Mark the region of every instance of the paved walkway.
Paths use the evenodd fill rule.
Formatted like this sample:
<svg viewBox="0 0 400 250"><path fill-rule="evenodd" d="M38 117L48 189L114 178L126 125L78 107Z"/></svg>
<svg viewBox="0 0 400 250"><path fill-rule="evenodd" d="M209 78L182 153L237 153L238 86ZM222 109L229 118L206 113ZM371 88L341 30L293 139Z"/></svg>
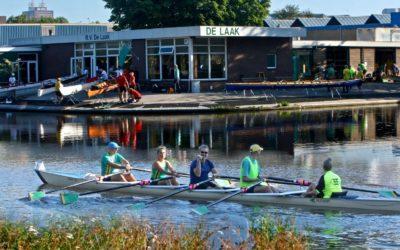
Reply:
<svg viewBox="0 0 400 250"><path fill-rule="evenodd" d="M287 91L283 90L266 93L259 92L251 96L249 92L245 97L242 93L234 93L226 94L225 92L205 93L194 94L190 93L174 94L144 94L143 98L139 103L121 104L116 96L117 92L110 93L110 96L99 99L85 99L83 94L77 98L82 101L76 105L66 106L53 105L51 101L52 95L42 98L30 97L21 102L17 105L13 104L0 104L0 110L15 111L57 112L76 113L157 113L166 114L164 113L224 112L262 110L287 109L298 109L340 107L345 107L354 106L399 104L400 100L400 84L385 84L369 83L364 85L361 90L354 88L348 93L340 93L340 97L335 93L333 100L330 93L326 89L310 90L298 89Z"/></svg>

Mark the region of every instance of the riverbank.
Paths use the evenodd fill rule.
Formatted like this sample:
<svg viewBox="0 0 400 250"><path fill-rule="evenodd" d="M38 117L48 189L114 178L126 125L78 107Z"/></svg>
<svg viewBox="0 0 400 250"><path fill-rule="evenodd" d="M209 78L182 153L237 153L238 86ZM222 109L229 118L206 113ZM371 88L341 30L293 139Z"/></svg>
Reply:
<svg viewBox="0 0 400 250"><path fill-rule="evenodd" d="M362 106L398 105L400 102L400 84L374 83L365 83L362 89L353 89L348 93L334 92L334 95L325 89L309 90L300 89L277 91L265 93L255 93L254 95L248 92L246 96L241 93L227 93L223 92L209 93L201 93L195 94L191 93L173 94L145 94L142 100L137 103L120 104L115 92L100 99L86 99L82 95L77 97L81 101L74 105L56 105L51 102L51 96L46 99L40 99L33 97L24 99L15 104L0 104L0 111L46 112L63 113L136 114L164 114L187 113L208 113L229 112L252 111L279 110L297 110Z"/></svg>
<svg viewBox="0 0 400 250"><path fill-rule="evenodd" d="M273 221L267 218L262 218L242 233L246 236L244 238L231 235L240 233L228 229L211 232L200 226L193 229L189 229L165 223L154 226L148 223L136 221L130 219L112 222L111 225L106 226L98 222L87 223L77 222L53 225L43 228L38 228L32 225L4 222L0 222L0 249L7 249L221 249L232 249L236 248L251 249L307 249L307 239L302 235L297 233L292 226L280 221Z"/></svg>

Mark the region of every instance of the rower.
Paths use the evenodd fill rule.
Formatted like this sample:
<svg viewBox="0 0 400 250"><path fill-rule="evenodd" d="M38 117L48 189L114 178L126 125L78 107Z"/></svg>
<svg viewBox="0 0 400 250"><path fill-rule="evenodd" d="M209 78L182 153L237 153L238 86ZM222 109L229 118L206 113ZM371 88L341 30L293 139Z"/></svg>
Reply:
<svg viewBox="0 0 400 250"><path fill-rule="evenodd" d="M57 78L55 85L55 92L57 99L57 103L60 104L62 102L63 98L63 94L61 92L61 88L62 90L63 86L61 78Z"/></svg>
<svg viewBox="0 0 400 250"><path fill-rule="evenodd" d="M338 197L345 196L347 192L343 192L341 184L341 178L336 174L332 171L332 162L331 158L327 158L323 163L324 174L320 177L317 187L315 184L311 184L305 194L306 197L326 198L326 199Z"/></svg>
<svg viewBox="0 0 400 250"><path fill-rule="evenodd" d="M101 160L101 171L102 176L118 173L119 169L127 170L119 175L112 176L110 181L116 181L131 182L136 181L136 178L129 172L132 168L127 160L121 155L117 152L120 147L116 142L109 142L107 146L107 152L103 156Z"/></svg>
<svg viewBox="0 0 400 250"><path fill-rule="evenodd" d="M173 176L173 178L169 180L164 180L155 182L154 181L152 185L179 185L178 181L176 179L177 174L171 163L167 160L166 159L167 148L164 146L159 146L157 149L157 158L155 162L153 163L152 167L151 180L162 179L166 178L169 176Z"/></svg>
<svg viewBox="0 0 400 250"><path fill-rule="evenodd" d="M250 155L245 157L242 161L241 165L240 174L240 188L246 188L253 185L261 180L260 175L260 165L258 159L263 149L259 144L254 144L250 146ZM245 191L251 193L274 192L278 192L275 188L271 186L267 183L262 183L261 185L250 188Z"/></svg>
<svg viewBox="0 0 400 250"><path fill-rule="evenodd" d="M209 148L208 146L203 144L199 148L200 153L197 156L195 160L193 160L190 166L190 184L194 184L205 181L207 180L210 172L212 173L213 177L217 174L217 171L213 163L208 159L209 153ZM206 188L211 187L215 188L216 186L213 182L209 182L203 184L196 187L196 189L208 189Z"/></svg>

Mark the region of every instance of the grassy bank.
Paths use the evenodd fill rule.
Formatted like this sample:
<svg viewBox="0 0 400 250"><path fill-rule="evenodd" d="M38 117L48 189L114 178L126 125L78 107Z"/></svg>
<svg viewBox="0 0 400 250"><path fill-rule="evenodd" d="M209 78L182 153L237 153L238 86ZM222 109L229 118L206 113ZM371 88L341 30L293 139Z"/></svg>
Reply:
<svg viewBox="0 0 400 250"><path fill-rule="evenodd" d="M133 221L123 222L114 222L107 226L99 223L85 223L57 224L44 228L36 228L33 226L21 223L0 222L0 249L210 249L210 243L214 233L206 230L200 226L194 229L189 230L183 227L176 227L167 223L157 226L153 226L147 223L140 223ZM305 237L296 233L293 227L286 223L271 220L264 218L253 224L250 229L248 239L239 245L235 245L222 239L222 249L305 249L307 241Z"/></svg>

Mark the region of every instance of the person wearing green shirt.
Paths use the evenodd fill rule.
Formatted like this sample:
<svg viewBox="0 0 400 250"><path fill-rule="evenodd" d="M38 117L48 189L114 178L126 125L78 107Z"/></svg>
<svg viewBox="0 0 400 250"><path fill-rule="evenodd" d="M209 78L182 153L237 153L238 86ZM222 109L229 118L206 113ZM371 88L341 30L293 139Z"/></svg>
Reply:
<svg viewBox="0 0 400 250"><path fill-rule="evenodd" d="M131 182L136 181L136 178L129 172L132 168L129 163L122 155L117 152L120 147L117 143L113 142L109 142L107 146L107 152L103 156L101 160L101 175L104 176L112 174L116 174L121 171L121 174L113 176L109 179L103 179L105 180ZM125 170L127 172L122 173L121 170Z"/></svg>
<svg viewBox="0 0 400 250"><path fill-rule="evenodd" d="M350 66L349 71L350 75L350 79L353 80L355 79L357 71L356 73L356 71L354 67L352 66Z"/></svg>
<svg viewBox="0 0 400 250"><path fill-rule="evenodd" d="M336 73L333 65L330 65L327 70L327 77L325 77L329 80L335 79L335 77Z"/></svg>
<svg viewBox="0 0 400 250"><path fill-rule="evenodd" d="M259 157L263 149L262 147L257 144L250 145L250 155L245 157L242 161L240 172L240 188L247 188L262 180L260 177L260 170ZM278 191L267 183L263 182L263 183L257 186L252 187L246 190L249 193L275 192Z"/></svg>
<svg viewBox="0 0 400 250"><path fill-rule="evenodd" d="M346 192L343 192L341 182L341 177L336 174L332 171L332 162L331 158L327 158L323 163L324 174L320 178L317 186L311 184L305 194L306 197L314 197L327 199L332 198L344 196L346 195Z"/></svg>
<svg viewBox="0 0 400 250"><path fill-rule="evenodd" d="M350 80L350 70L348 66L346 64L343 71L343 79L346 81Z"/></svg>
<svg viewBox="0 0 400 250"><path fill-rule="evenodd" d="M170 176L174 177L170 180L164 180L158 181L152 184L155 185L179 185L178 181L176 180L177 174L171 163L167 160L166 161L167 148L164 146L159 146L157 149L157 158L155 162L153 163L152 167L151 180L154 180L166 178Z"/></svg>

